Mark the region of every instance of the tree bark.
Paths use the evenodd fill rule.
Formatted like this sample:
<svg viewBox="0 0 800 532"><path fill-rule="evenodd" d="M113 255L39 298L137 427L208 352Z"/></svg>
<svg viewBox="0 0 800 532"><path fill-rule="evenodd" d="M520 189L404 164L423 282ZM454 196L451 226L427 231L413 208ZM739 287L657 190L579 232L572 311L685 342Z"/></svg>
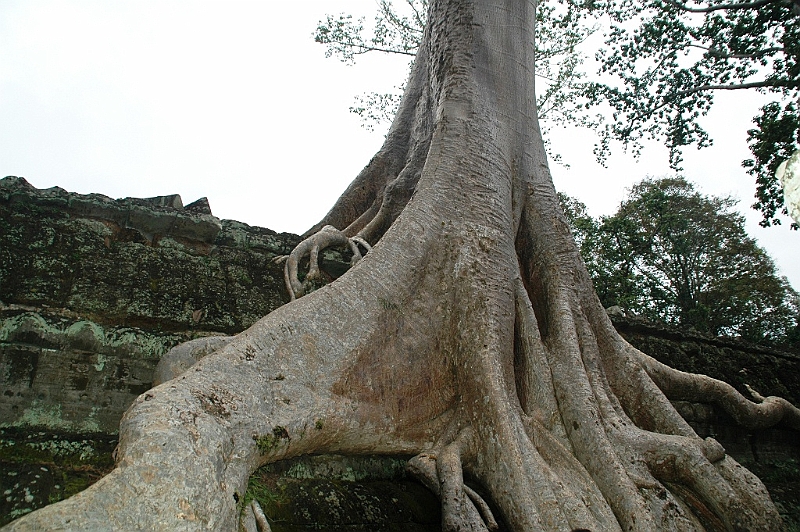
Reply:
<svg viewBox="0 0 800 532"><path fill-rule="evenodd" d="M510 530L779 530L781 521L761 482L727 456L718 442L700 439L669 403L672 398L719 402L745 424L800 423L798 409L776 398L751 403L720 382L670 369L634 349L617 335L597 298L556 198L536 117L533 66L535 3L521 0L433 0L428 25L401 106L384 146L287 261L288 286L298 297L309 288L296 278L301 254L314 254L314 248L331 244L375 246L340 279L273 312L183 373L140 396L122 419L116 469L88 490L15 521L9 530L234 530L249 475L260 465L309 453L412 455L408 469L442 499L443 530L493 530L500 518ZM464 484L465 473L478 481L491 498L488 502Z"/></svg>

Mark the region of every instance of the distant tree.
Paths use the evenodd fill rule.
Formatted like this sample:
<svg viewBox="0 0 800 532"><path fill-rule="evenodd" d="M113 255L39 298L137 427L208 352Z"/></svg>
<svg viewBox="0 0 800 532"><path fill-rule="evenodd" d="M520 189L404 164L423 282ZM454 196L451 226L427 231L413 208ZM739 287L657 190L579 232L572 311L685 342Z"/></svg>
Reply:
<svg viewBox="0 0 800 532"><path fill-rule="evenodd" d="M742 163L756 179L756 203L752 206L763 214L763 226L781 223L775 214L783 208L783 197L774 175L777 165L799 147L800 125L797 104L800 94L800 3L796 0L756 0L743 2L723 0L586 0L584 6L598 15L604 15L610 27L604 47L596 53L601 79L583 85L590 106L610 106L606 123L598 128L601 140L595 151L601 160L608 155L611 140L620 141L638 155L644 138L663 141L669 149L671 167L679 169L682 161L681 149L688 145L709 146L712 140L701 124L719 91L756 91L773 96L775 101L762 108L761 115L754 118L755 128L747 133L754 158Z"/></svg>
<svg viewBox="0 0 800 532"><path fill-rule="evenodd" d="M647 318L688 326L714 334L738 336L757 342L785 343L798 325L798 295L778 273L772 259L745 233L743 216L732 210L735 200L702 195L683 178L645 179L634 187L615 215L603 218L597 227L597 234L583 238L595 246L593 250L584 245L582 251L604 306L617 305Z"/></svg>
<svg viewBox="0 0 800 532"><path fill-rule="evenodd" d="M596 240L599 233L599 222L589 214L586 205L579 200L566 194L559 192L558 197L561 206L569 223L573 237L585 260L586 260L586 254L592 253L596 248L597 244Z"/></svg>

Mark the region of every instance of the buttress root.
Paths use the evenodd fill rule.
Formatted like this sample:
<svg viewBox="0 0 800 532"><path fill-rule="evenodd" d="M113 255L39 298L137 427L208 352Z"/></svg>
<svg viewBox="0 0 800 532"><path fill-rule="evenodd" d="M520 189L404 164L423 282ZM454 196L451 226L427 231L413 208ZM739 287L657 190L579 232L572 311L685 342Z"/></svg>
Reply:
<svg viewBox="0 0 800 532"><path fill-rule="evenodd" d="M319 254L323 249L339 247L349 248L352 253L350 264L351 267L363 258L362 249L368 253L371 249L369 243L359 236L348 237L345 233L327 224L321 229L298 244L289 255L276 257L273 261L277 263L284 262L284 280L292 301L314 290L322 281L322 274L319 264ZM300 263L305 257L309 258L309 269L303 281L299 281L298 270Z"/></svg>
<svg viewBox="0 0 800 532"><path fill-rule="evenodd" d="M257 500L253 499L245 508L242 513L242 518L240 524L240 530L247 532L271 532L271 528L265 514Z"/></svg>
<svg viewBox="0 0 800 532"><path fill-rule="evenodd" d="M464 483L460 453L457 444L450 444L442 449L435 458L432 454L420 454L409 460L406 467L408 472L439 497L442 505L442 528L444 532L466 531L479 532L496 532L499 527L488 504L480 495Z"/></svg>

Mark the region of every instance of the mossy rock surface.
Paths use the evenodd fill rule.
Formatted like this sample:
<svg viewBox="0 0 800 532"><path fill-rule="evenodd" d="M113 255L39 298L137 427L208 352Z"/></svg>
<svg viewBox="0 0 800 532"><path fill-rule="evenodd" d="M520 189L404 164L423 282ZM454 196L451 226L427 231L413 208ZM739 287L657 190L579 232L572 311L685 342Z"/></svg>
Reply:
<svg viewBox="0 0 800 532"><path fill-rule="evenodd" d="M274 532L328 531L332 532L381 531L437 532L441 530L440 501L426 488L405 474L405 458L374 456L353 457L326 455L305 457L270 464L258 470L250 479L246 500L254 498L260 502Z"/></svg>
<svg viewBox="0 0 800 532"><path fill-rule="evenodd" d="M37 432L14 428L1 428L0 434L0 522L1 526L31 511L71 496L83 490L107 474L113 467L112 454L118 439L106 434L80 434L60 433L55 431Z"/></svg>
<svg viewBox="0 0 800 532"><path fill-rule="evenodd" d="M784 521L786 532L800 532L800 459L788 458L789 459L765 461L747 464L747 467L761 479L767 487Z"/></svg>
<svg viewBox="0 0 800 532"><path fill-rule="evenodd" d="M153 372L161 356L178 343L192 338L191 333L150 333L136 328L104 326L91 321L53 312L39 312L11 307L0 308L0 427L27 427L34 431L48 430L76 433L116 433L121 416L137 396L152 387Z"/></svg>
<svg viewBox="0 0 800 532"><path fill-rule="evenodd" d="M325 479L313 480L282 479L276 487L277 493L264 501L260 501L274 532L339 531L421 531L441 531L439 502L426 488L411 480L351 482Z"/></svg>
<svg viewBox="0 0 800 532"><path fill-rule="evenodd" d="M142 200L133 199L115 200L102 196L73 194L59 189L36 189L20 178L5 178L0 181L0 302L38 307L60 308L79 313L98 323L162 331L203 330L229 334L241 331L288 300L280 265L273 263L275 256L289 253L299 240L298 236L250 226L235 221L219 220L208 214L183 208L174 195Z"/></svg>

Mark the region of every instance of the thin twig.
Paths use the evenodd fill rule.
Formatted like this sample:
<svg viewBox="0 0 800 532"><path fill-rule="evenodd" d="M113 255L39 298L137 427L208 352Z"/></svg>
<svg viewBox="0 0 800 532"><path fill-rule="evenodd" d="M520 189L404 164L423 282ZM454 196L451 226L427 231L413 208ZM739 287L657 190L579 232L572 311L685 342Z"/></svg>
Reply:
<svg viewBox="0 0 800 532"><path fill-rule="evenodd" d="M767 5L774 2L776 0L759 0L752 2L746 2L722 4L714 6L710 6L705 8L692 8L684 4L679 3L672 0L665 0L667 3L684 11L692 13L707 13L720 10L728 10L753 9Z"/></svg>

